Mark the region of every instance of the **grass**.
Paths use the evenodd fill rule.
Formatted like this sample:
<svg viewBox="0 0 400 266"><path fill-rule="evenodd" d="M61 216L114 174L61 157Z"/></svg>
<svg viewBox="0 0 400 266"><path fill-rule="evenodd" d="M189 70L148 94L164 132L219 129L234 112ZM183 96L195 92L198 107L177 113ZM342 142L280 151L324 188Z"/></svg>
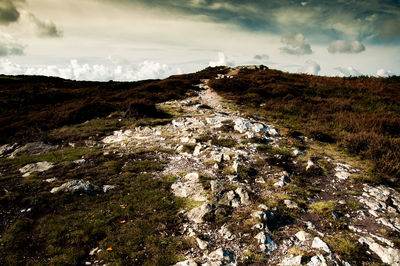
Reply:
<svg viewBox="0 0 400 266"><path fill-rule="evenodd" d="M351 234L337 234L334 236L324 238L324 241L331 246L338 255L342 256L342 259L352 264L357 264L361 261L365 260L366 253L364 248L358 245L357 237Z"/></svg>
<svg viewBox="0 0 400 266"><path fill-rule="evenodd" d="M317 213L324 214L331 213L335 208L335 202L333 201L321 201L313 203L312 203L308 206L312 212Z"/></svg>
<svg viewBox="0 0 400 266"><path fill-rule="evenodd" d="M236 147L238 146L238 142L235 139L231 138L213 138L212 140L212 144L216 146L219 146L231 148Z"/></svg>
<svg viewBox="0 0 400 266"><path fill-rule="evenodd" d="M266 144L261 144L257 146L257 150L260 152L268 153L270 155L280 155L288 157L292 157L293 156L290 150L283 148L275 148L270 145Z"/></svg>
<svg viewBox="0 0 400 266"><path fill-rule="evenodd" d="M46 260L46 264L69 265L83 264L88 258L88 253L92 248L99 247L103 250L96 256L108 264L172 265L181 259L179 251L183 249L184 241L173 235L178 228L180 221L178 210L194 208L198 203L174 197L169 190L173 177L157 179L152 176L163 169L164 162L155 159L151 152L143 153L125 157L105 158L97 153L90 158L96 166L84 165L77 168L70 168L61 178L80 178L91 181L93 185L108 184L117 185L118 189L104 194L92 195L63 194L55 195L48 192L55 184L47 184L40 181L34 189L32 184L17 185L12 190L23 189L20 193L1 198L2 206L30 206L34 213L14 221L10 227L3 229L0 250L0 261L2 265L41 264ZM15 165L45 159L57 161L73 160L81 155L79 150L64 152L64 157L51 155L18 158L11 160ZM29 186L30 192L26 190Z"/></svg>

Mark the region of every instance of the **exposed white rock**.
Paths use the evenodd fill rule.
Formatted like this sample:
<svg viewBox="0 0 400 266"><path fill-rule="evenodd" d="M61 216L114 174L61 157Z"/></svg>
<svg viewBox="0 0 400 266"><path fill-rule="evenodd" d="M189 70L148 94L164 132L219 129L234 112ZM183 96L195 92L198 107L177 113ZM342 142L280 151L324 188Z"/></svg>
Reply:
<svg viewBox="0 0 400 266"><path fill-rule="evenodd" d="M227 225L225 223L220 229L219 231L218 231L220 235L224 238L228 240L232 240L233 239L233 235L229 230Z"/></svg>
<svg viewBox="0 0 400 266"><path fill-rule="evenodd" d="M274 183L274 186L277 187L283 187L292 181L286 176L288 175L282 175L279 180L278 182Z"/></svg>
<svg viewBox="0 0 400 266"><path fill-rule="evenodd" d="M267 216L265 212L261 211L256 211L252 213L251 216L252 217L260 220L263 221L267 219Z"/></svg>
<svg viewBox="0 0 400 266"><path fill-rule="evenodd" d="M182 261L175 264L174 266L196 266L198 265L195 261L191 260L184 260L186 261Z"/></svg>
<svg viewBox="0 0 400 266"><path fill-rule="evenodd" d="M240 206L240 199L239 199L237 194L233 191L229 191L225 193L224 193L220 200L217 202L220 204L230 206L236 208Z"/></svg>
<svg viewBox="0 0 400 266"><path fill-rule="evenodd" d="M323 240L318 237L315 237L312 243L312 248L322 250L328 253L331 253L331 251L329 247Z"/></svg>
<svg viewBox="0 0 400 266"><path fill-rule="evenodd" d="M113 185L104 185L103 188L102 187L104 193L106 193L111 190L115 189L115 186Z"/></svg>
<svg viewBox="0 0 400 266"><path fill-rule="evenodd" d="M287 206L286 207L290 209L299 208L297 203L291 200L287 199L283 201L285 202L283 203Z"/></svg>
<svg viewBox="0 0 400 266"><path fill-rule="evenodd" d="M14 151L18 146L18 144L16 143L12 144L6 144L1 146L0 149L0 158L1 158L5 157Z"/></svg>
<svg viewBox="0 0 400 266"><path fill-rule="evenodd" d="M43 172L48 170L54 167L54 163L50 162L37 162L39 163L34 163L26 165L18 170L21 172L19 173L23 174L23 177L26 177L31 175L32 173L37 172Z"/></svg>
<svg viewBox="0 0 400 266"><path fill-rule="evenodd" d="M305 153L300 151L296 149L295 150L294 148L293 153L295 156L300 156L305 155Z"/></svg>
<svg viewBox="0 0 400 266"><path fill-rule="evenodd" d="M193 156L199 156L201 153L202 146L201 144L197 144L195 147L193 154Z"/></svg>
<svg viewBox="0 0 400 266"><path fill-rule="evenodd" d="M85 163L86 161L86 160L82 158L83 159L80 159L73 161L74 163L80 165Z"/></svg>
<svg viewBox="0 0 400 266"><path fill-rule="evenodd" d="M288 257L285 257L279 265L284 266L294 266L301 265L302 256L301 255L295 256L292 255Z"/></svg>
<svg viewBox="0 0 400 266"><path fill-rule="evenodd" d="M227 262L231 262L234 261L234 256L227 250L222 248L218 248L218 249L210 253L207 257L209 259L215 261Z"/></svg>
<svg viewBox="0 0 400 266"><path fill-rule="evenodd" d="M124 130L126 131L118 130L120 131L115 131L114 130L113 135L105 137L102 141L103 143L108 144L113 144L117 143L128 142L132 137L132 131L130 130Z"/></svg>
<svg viewBox="0 0 400 266"><path fill-rule="evenodd" d="M311 158L309 158L307 164L306 170L308 170L316 166L315 165L315 164Z"/></svg>
<svg viewBox="0 0 400 266"><path fill-rule="evenodd" d="M236 194L240 197L241 204L245 205L249 205L250 204L250 200L249 196L247 192L243 187L240 187L235 190Z"/></svg>
<svg viewBox="0 0 400 266"><path fill-rule="evenodd" d="M197 173L189 173L180 181L178 181L173 184L172 183L171 189L174 195L178 197L183 197L192 199L196 201L206 201L207 199L204 195L204 189L200 182L199 181L199 174Z"/></svg>
<svg viewBox="0 0 400 266"><path fill-rule="evenodd" d="M362 237L358 241L362 244L366 243L369 247L369 249L379 256L382 261L383 262L389 264L389 265L398 266L400 265L400 250L390 247L386 248L379 244L375 242L372 238L368 237Z"/></svg>
<svg viewBox="0 0 400 266"><path fill-rule="evenodd" d="M28 143L25 145L21 147L16 149L10 156L10 158L14 158L23 154L37 155L46 153L57 148L57 146L55 146L43 143L44 142L35 142L31 143Z"/></svg>
<svg viewBox="0 0 400 266"><path fill-rule="evenodd" d="M208 245L208 242L205 241L200 239L201 238L196 238L196 241L200 249L203 250L207 249Z"/></svg>
<svg viewBox="0 0 400 266"><path fill-rule="evenodd" d="M223 185L220 181L216 180L211 180L213 181L210 181L211 190L215 192L215 191L219 191L219 190L223 189Z"/></svg>
<svg viewBox="0 0 400 266"><path fill-rule="evenodd" d="M52 183L58 180L58 179L54 177L54 178L45 179L44 182L51 183Z"/></svg>
<svg viewBox="0 0 400 266"><path fill-rule="evenodd" d="M312 239L312 235L311 234L304 231L300 231L295 234L295 235L299 240L304 242L305 241L311 240Z"/></svg>
<svg viewBox="0 0 400 266"><path fill-rule="evenodd" d="M54 187L50 192L54 194L64 192L72 192L89 193L93 193L97 188L95 186L91 185L89 181L79 180L74 180L63 184L62 185L58 187Z"/></svg>
<svg viewBox="0 0 400 266"><path fill-rule="evenodd" d="M259 244L260 244L259 246L262 252L265 252L269 254L270 252L274 251L277 247L276 243L272 241L269 234L265 232L259 232L255 237L255 239L257 239Z"/></svg>
<svg viewBox="0 0 400 266"><path fill-rule="evenodd" d="M319 254L318 254L314 256L313 256L310 261L307 265L308 266L327 266L326 260L323 255Z"/></svg>
<svg viewBox="0 0 400 266"><path fill-rule="evenodd" d="M206 203L201 206L194 208L187 213L187 215L188 219L195 223L203 223L203 217L212 211L212 209L213 209L211 204Z"/></svg>

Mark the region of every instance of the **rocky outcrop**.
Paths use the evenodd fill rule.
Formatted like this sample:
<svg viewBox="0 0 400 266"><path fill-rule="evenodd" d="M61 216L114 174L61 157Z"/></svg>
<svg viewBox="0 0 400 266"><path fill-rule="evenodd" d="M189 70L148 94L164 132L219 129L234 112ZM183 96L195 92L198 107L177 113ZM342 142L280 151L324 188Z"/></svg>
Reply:
<svg viewBox="0 0 400 266"><path fill-rule="evenodd" d="M37 162L39 163L34 163L26 165L23 167L19 169L19 170L23 177L27 177L31 175L32 173L37 172L44 172L54 167L55 164L51 162Z"/></svg>

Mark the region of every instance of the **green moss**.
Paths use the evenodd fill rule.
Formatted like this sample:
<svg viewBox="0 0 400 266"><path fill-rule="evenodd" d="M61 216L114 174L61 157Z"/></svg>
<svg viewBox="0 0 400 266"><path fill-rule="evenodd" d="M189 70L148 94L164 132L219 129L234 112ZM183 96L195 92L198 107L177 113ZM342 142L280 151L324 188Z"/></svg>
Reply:
<svg viewBox="0 0 400 266"><path fill-rule="evenodd" d="M235 139L231 138L223 138L217 139L219 138L213 138L212 140L212 144L218 146L233 148L231 147L237 147L238 145L237 141Z"/></svg>
<svg viewBox="0 0 400 266"><path fill-rule="evenodd" d="M316 202L309 205L309 209L310 208L312 212L325 214L334 211L335 207L335 202L333 201L319 201L321 202Z"/></svg>

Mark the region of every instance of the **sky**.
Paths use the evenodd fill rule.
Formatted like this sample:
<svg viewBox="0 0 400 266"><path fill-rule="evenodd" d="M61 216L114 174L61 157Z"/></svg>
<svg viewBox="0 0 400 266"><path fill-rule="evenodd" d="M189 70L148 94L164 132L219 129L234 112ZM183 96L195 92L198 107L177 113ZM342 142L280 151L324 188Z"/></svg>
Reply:
<svg viewBox="0 0 400 266"><path fill-rule="evenodd" d="M271 68L296 73L333 76L357 76L361 75L380 76L400 75L400 0L224 0L4 0L0 0L0 73L12 75L21 74L55 76L78 80L112 80L131 81L145 79L164 78L174 74L189 73L211 66L225 65L230 66L262 64Z"/></svg>

